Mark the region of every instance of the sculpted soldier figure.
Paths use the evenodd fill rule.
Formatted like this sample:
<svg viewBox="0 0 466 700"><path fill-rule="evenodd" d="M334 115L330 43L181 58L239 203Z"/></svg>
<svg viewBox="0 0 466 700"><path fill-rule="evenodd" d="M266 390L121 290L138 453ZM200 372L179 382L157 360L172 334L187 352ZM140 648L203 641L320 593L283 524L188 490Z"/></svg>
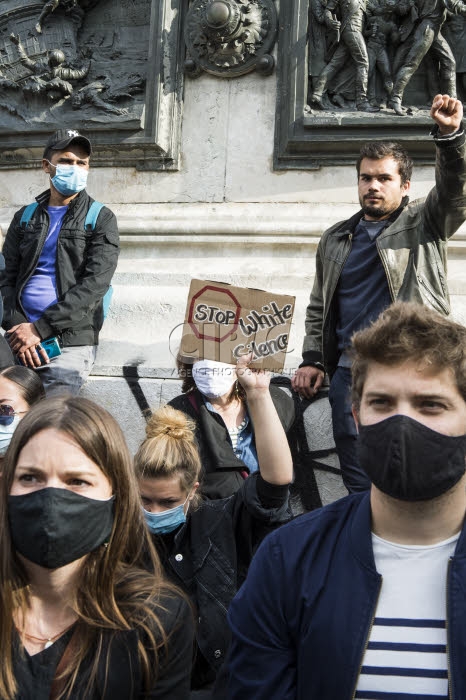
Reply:
<svg viewBox="0 0 466 700"><path fill-rule="evenodd" d="M376 69L379 70L383 80L383 86L387 95L390 96L393 89L393 83L390 63L387 51L387 42L396 43L398 39L397 26L394 21L387 19L378 13L369 18L364 33L366 40L369 63L368 96L370 103L374 106L379 106L376 102Z"/></svg>
<svg viewBox="0 0 466 700"><path fill-rule="evenodd" d="M415 0L368 0L366 12L367 18L364 33L369 59L368 97L371 104L380 105L376 101L376 74L378 69L381 76L386 97L389 98L393 90L393 76L396 72L396 67L393 63L393 54L389 52L389 47L398 46L406 37L406 16L412 13ZM417 13L414 14L417 20Z"/></svg>
<svg viewBox="0 0 466 700"><path fill-rule="evenodd" d="M405 89L423 59L429 50L432 57L438 64L440 86L443 92L448 94L452 97L456 97L456 65L454 56L448 43L440 31L446 17L446 12L443 0L416 0L416 7L419 18L415 27L413 36L410 40L410 47L395 78L391 104L396 114L403 116L402 102Z"/></svg>
<svg viewBox="0 0 466 700"><path fill-rule="evenodd" d="M449 16L442 30L453 52L456 63L456 71L457 87L461 85L462 93L462 100L466 101L466 3L461 0L445 0Z"/></svg>
<svg viewBox="0 0 466 700"><path fill-rule="evenodd" d="M378 112L378 108L370 105L367 97L369 62L363 31L365 6L365 0L325 0L324 5L323 19L326 26L338 32L338 45L332 58L324 68L316 80L310 100L311 105L318 109L324 109L322 99L328 84L340 71L347 63L348 59L352 60L355 66L355 89L356 109L365 112Z"/></svg>

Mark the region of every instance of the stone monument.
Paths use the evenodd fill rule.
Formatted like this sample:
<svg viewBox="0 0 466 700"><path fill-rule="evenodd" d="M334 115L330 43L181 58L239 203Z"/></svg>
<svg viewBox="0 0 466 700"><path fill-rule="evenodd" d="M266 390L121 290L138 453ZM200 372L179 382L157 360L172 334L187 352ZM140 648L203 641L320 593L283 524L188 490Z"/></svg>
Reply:
<svg viewBox="0 0 466 700"><path fill-rule="evenodd" d="M441 32L448 14L443 0L328 0L310 0L309 21L310 25L309 58L310 89L309 102L311 110L376 112L388 110L401 117L425 110L436 93L441 92L456 96L456 63L452 48ZM451 4L451 14L460 14L462 3Z"/></svg>
<svg viewBox="0 0 466 700"><path fill-rule="evenodd" d="M168 154L158 133L163 129L162 119L171 120L166 110L172 110L170 131L176 130L179 125L176 109L180 91L178 63L179 28L172 20L169 35L166 24L176 13L169 9L170 0L1 0L0 12L0 167L33 166L37 153L36 146L43 141L43 134L70 124L89 133L97 144L95 165L125 163L147 168L177 165L176 153ZM164 133L167 143L177 143L172 134Z"/></svg>

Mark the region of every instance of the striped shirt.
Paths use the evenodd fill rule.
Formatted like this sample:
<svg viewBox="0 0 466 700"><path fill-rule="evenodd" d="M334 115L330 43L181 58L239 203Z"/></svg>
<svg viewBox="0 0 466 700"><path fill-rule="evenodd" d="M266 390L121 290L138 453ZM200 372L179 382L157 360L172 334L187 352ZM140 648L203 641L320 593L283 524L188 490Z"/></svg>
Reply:
<svg viewBox="0 0 466 700"><path fill-rule="evenodd" d="M448 682L446 644L446 581L448 562L455 549L459 534L447 540L430 546L411 546L392 543L373 535L372 538L376 568L382 576L382 585L375 618L364 657L355 698L362 700L436 700L448 698Z"/></svg>

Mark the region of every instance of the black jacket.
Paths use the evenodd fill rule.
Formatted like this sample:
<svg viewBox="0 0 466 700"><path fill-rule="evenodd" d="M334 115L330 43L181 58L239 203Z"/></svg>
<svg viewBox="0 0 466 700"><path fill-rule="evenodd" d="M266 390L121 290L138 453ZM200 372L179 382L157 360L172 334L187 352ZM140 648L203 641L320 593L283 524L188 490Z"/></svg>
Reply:
<svg viewBox="0 0 466 700"><path fill-rule="evenodd" d="M435 186L426 197L408 203L408 197L403 198L401 206L387 221L387 225L377 238L376 245L387 279L388 288L393 301L413 301L427 306L446 316L451 312L446 272L448 239L454 234L466 219L466 150L463 124L458 133L448 138L438 136L438 127L433 128L436 150ZM336 224L323 233L316 254L316 275L306 314L302 366L323 363L331 376L338 365L339 354L336 331L338 319L338 285L342 270L352 247L352 234L364 212L360 211L348 220Z"/></svg>
<svg viewBox="0 0 466 700"><path fill-rule="evenodd" d="M56 275L58 301L46 309L43 314L34 324L42 339L58 335L63 346L96 345L103 320L102 300L108 289L117 264L119 249L119 238L116 217L106 206L100 211L94 230L85 231L84 225L87 211L94 200L84 190L71 200L58 237ZM47 190L36 198L39 205L25 229L19 226L24 207L16 213L9 227L4 243L5 270L0 273L0 287L4 305L3 327L8 331L12 326L28 321L21 303L22 290L34 272L47 235L50 223L47 208L51 190Z"/></svg>
<svg viewBox="0 0 466 700"><path fill-rule="evenodd" d="M229 497L242 485L244 479L241 472L249 472L248 468L235 454L225 423L219 414L211 413L206 407L201 393L196 389L188 394L181 394L169 402L170 406L187 414L196 424L196 437L199 449L203 471L201 490L203 495L212 499ZM281 422L286 433L290 432L295 419L295 409L293 400L285 391L270 384L270 393ZM189 399L193 396L193 403Z"/></svg>
<svg viewBox="0 0 466 700"><path fill-rule="evenodd" d="M161 556L167 575L190 596L197 610L198 617L197 642L200 654L196 661L193 677L193 687L201 688L204 682L212 682L224 660L230 639L230 634L226 618L227 611L231 601L245 579L249 565L258 546L265 536L277 527L291 519L291 513L288 507L288 486L274 486L263 480L260 474L256 473L244 481L241 488L229 498L215 501L204 500L200 507L189 514L186 522L178 531L173 539L162 536L153 535L154 542ZM168 542L169 552L165 551Z"/></svg>
<svg viewBox="0 0 466 700"><path fill-rule="evenodd" d="M191 607L185 599L166 595L160 602L159 617L168 639L167 650L160 653L158 677L153 687L147 694L143 692L143 682L138 653L138 640L145 641L141 633L134 629L117 633L108 632L105 636L98 663L97 680L90 693L86 689L86 682L97 652L93 649L83 662L78 679L70 700L154 700L188 700L190 693L190 675L194 626ZM18 685L17 700L49 700L51 687L57 666L72 635L71 630L48 648L32 656L22 652L17 638L13 655L15 675ZM156 630L156 638L161 641L161 634ZM106 666L108 652L108 674Z"/></svg>

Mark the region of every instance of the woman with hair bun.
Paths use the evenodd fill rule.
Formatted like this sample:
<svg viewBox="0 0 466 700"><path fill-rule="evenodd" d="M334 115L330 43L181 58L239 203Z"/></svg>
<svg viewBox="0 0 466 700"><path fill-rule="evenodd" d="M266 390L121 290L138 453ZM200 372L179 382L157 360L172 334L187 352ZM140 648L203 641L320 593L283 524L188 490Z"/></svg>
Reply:
<svg viewBox="0 0 466 700"><path fill-rule="evenodd" d="M208 698L213 683L225 657L229 642L229 634L226 615L229 604L245 578L250 561L259 543L268 532L290 519L291 515L288 506L288 488L293 476L292 460L286 436L269 391L269 376L262 371L254 371L248 368L249 355L238 362L237 375L247 397L249 412L254 425L256 446L260 470L244 481L240 489L228 498L220 500L201 499L198 493L201 470L201 463L195 437L195 424L183 413L169 406L162 407L153 414L146 427L147 437L135 456L135 468L147 524L167 575L189 595L196 609L198 619L197 636L197 649L191 683L193 698Z"/></svg>
<svg viewBox="0 0 466 700"><path fill-rule="evenodd" d="M101 407L84 398L60 397L47 399L32 408L18 425L4 459L0 484L0 647L3 653L0 668L0 699L5 700L188 700L194 627L191 606L181 591L166 581L145 524L131 458L122 433L115 419Z"/></svg>

